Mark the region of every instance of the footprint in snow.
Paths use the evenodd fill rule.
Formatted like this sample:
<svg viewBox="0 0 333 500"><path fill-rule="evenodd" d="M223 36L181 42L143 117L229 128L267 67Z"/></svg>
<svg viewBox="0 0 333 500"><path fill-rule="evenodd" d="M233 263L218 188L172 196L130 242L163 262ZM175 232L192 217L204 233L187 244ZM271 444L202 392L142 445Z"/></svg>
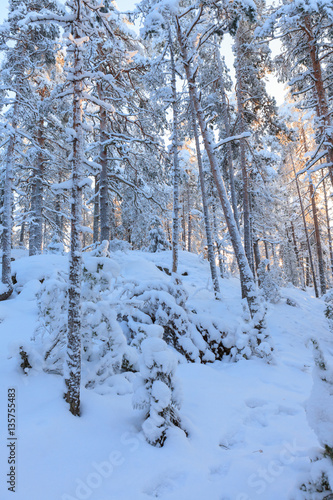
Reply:
<svg viewBox="0 0 333 500"><path fill-rule="evenodd" d="M180 483L184 482L186 474L181 472L166 472L154 481L153 484L145 488L144 492L145 494L154 498L158 498L179 488Z"/></svg>
<svg viewBox="0 0 333 500"><path fill-rule="evenodd" d="M262 407L267 404L267 401L264 400L259 398L247 398L249 399L245 400L245 404L250 408L253 408Z"/></svg>

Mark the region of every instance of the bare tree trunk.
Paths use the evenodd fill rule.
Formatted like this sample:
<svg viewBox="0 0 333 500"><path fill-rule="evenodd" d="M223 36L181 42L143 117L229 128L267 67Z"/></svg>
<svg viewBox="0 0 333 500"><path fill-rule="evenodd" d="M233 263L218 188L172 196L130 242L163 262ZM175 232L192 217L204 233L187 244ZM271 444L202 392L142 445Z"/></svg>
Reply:
<svg viewBox="0 0 333 500"><path fill-rule="evenodd" d="M178 18L177 20L177 32L179 44L189 88L189 96L192 101L200 128L212 173L220 200L228 228L230 237L237 261L240 274L240 278L243 297L247 299L248 306L252 317L257 313L260 308L259 301L253 274L247 260L234 216L220 172L214 150L214 143L213 138L207 126L202 108L199 100L193 71L188 57L186 45L182 35Z"/></svg>
<svg viewBox="0 0 333 500"><path fill-rule="evenodd" d="M325 179L325 175L323 173L323 188L324 196L325 212L326 216L327 232L329 248L330 257L330 261L331 273L333 277L333 256L332 239L330 223L327 194L326 187Z"/></svg>
<svg viewBox="0 0 333 500"><path fill-rule="evenodd" d="M254 250L255 262L256 268L256 270L257 272L260 265L261 259L259 245L259 239L255 239L254 243L253 244Z"/></svg>
<svg viewBox="0 0 333 500"><path fill-rule="evenodd" d="M172 107L173 109L173 129L172 140L173 162L173 166L174 170L173 175L173 215L172 248L172 272L177 274L179 255L179 212L180 208L179 203L179 186L180 170L178 152L178 108L176 82L176 70L175 66L173 45L170 26L168 29L171 70Z"/></svg>
<svg viewBox="0 0 333 500"><path fill-rule="evenodd" d="M34 173L31 185L30 209L31 216L30 220L29 229L29 256L31 256L35 254L35 235L36 227L35 216L36 210L35 206L36 198L36 178Z"/></svg>
<svg viewBox="0 0 333 500"><path fill-rule="evenodd" d="M247 259L254 276L254 270L252 244L250 214L249 183L246 156L245 139L240 139L240 161L242 174L243 188L243 213L244 235L244 248ZM240 44L240 33L241 27L239 27L236 36L236 58L235 65L237 86L236 84L236 93L238 113L238 129L240 135L245 132L244 110L243 103L243 94L242 81L241 66L242 54Z"/></svg>
<svg viewBox="0 0 333 500"><path fill-rule="evenodd" d="M94 191L93 220L93 243L97 243L99 240L99 187L99 176L97 173L94 177L95 183L94 187Z"/></svg>
<svg viewBox="0 0 333 500"><path fill-rule="evenodd" d="M321 293L323 296L326 292L326 286L325 269L322 250L320 233L319 226L316 203L315 198L315 193L310 173L309 176L309 186L313 217L315 231L316 245L317 254L318 260L319 276L320 282Z"/></svg>
<svg viewBox="0 0 333 500"><path fill-rule="evenodd" d="M212 234L210 220L210 215L208 207L207 197L206 193L204 175L201 152L200 150L199 137L197 128L197 124L195 116L195 110L193 105L193 101L191 98L190 102L192 119L192 127L195 140L197 160L199 171L199 176L202 200L203 209L204 215L204 220L207 244L208 252L208 259L210 267L211 274L215 297L215 298L219 299L220 290L217 272L216 270L215 257L214 251Z"/></svg>
<svg viewBox="0 0 333 500"><path fill-rule="evenodd" d="M190 182L190 175L187 184L187 215L188 235L188 240L187 248L188 252L191 252L192 240L192 224L191 203Z"/></svg>
<svg viewBox="0 0 333 500"><path fill-rule="evenodd" d="M310 244L308 232L306 220L305 216L303 203L300 190L299 185L298 179L296 171L292 154L290 152L290 156L294 173L299 200L302 216L305 234L307 243L309 260L312 274L315 292L316 297L319 297L318 289L317 284L315 273L314 265L312 255L311 246Z"/></svg>
<svg viewBox="0 0 333 500"><path fill-rule="evenodd" d="M217 221L216 217L216 213L215 202L212 207L213 213L213 220L214 234L216 245L216 251L218 259L220 274L221 278L224 278L224 273L225 275L224 268L224 263L223 254L221 253L221 249L223 253L223 248L221 248L221 245L219 239Z"/></svg>
<svg viewBox="0 0 333 500"><path fill-rule="evenodd" d="M107 116L106 109L102 106L100 106L99 116L100 118L100 153L99 157L101 168L99 183L100 193L100 240L101 242L105 240L109 241L110 237L110 217L108 189L107 160L107 148L106 144L107 138ZM98 84L98 89L99 99L104 102L104 94L102 84Z"/></svg>
<svg viewBox="0 0 333 500"><path fill-rule="evenodd" d="M217 43L217 39L215 37L215 57L217 62L219 81L222 99L222 116L226 134L227 138L231 136L231 132L229 116L225 88L223 78L223 74L222 65L219 48ZM231 142L226 143L227 156L227 160L229 177L230 185L231 201L235 219L237 226L239 231L239 218L235 185L234 176L232 147Z"/></svg>
<svg viewBox="0 0 333 500"><path fill-rule="evenodd" d="M83 5L81 0L77 0L74 10L76 19L73 23L73 48L74 56L73 67L69 76L73 83L73 127L75 134L73 141L72 174L71 226L71 236L69 282L68 332L67 351L67 363L66 382L67 388L66 399L69 404L71 413L76 416L80 415L81 356L81 292L82 270L82 188L81 182L84 159L83 107L83 92L84 66L82 50L82 42L77 44L74 41L82 39L81 25L82 21L81 9Z"/></svg>
<svg viewBox="0 0 333 500"><path fill-rule="evenodd" d="M301 262L299 251L297 246L297 242L296 238L294 225L292 221L291 222L291 227L292 239L294 251L296 257L297 265L298 268L300 273L301 287L304 288L304 274Z"/></svg>
<svg viewBox="0 0 333 500"><path fill-rule="evenodd" d="M13 116L10 133L9 141L7 149L5 168L4 197L2 222L3 220L3 227L2 242L3 246L2 265L2 283L7 286L7 290L0 294L0 300L6 300L12 293L11 266L12 222L13 199L12 192L13 166L14 148L15 146L18 108L17 98L16 98L13 109Z"/></svg>
<svg viewBox="0 0 333 500"><path fill-rule="evenodd" d="M35 204L35 241L34 245L35 249L35 254L42 254L43 230L43 188L44 166L44 159L43 150L45 146L45 140L43 134L43 119L41 119L38 126L37 137L38 144L40 149L37 159L36 172L36 190L35 195L36 199Z"/></svg>

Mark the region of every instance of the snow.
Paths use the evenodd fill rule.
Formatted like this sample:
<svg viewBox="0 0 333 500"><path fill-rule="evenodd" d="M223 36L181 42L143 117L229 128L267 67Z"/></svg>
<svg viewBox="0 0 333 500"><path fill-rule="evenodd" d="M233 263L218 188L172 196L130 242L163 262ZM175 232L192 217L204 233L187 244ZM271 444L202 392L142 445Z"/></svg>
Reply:
<svg viewBox="0 0 333 500"><path fill-rule="evenodd" d="M295 499L300 484L310 473L310 457L321 445L309 424L305 409L312 390L313 350L311 338L330 343L330 334L324 312L325 302L314 297L312 291L303 292L294 288L280 289L280 300L275 304L269 304L266 319L274 344L274 362L269 364L260 358L242 359L236 363L225 361L203 364L182 362L176 367L177 354L161 340L162 330L159 325L145 325L147 338L142 341L142 359L146 366L157 356L165 370L176 371L182 394L181 419L188 436L179 428L169 427L164 447L157 448L147 444L141 429L144 411L132 407L133 387L137 381L136 374L124 378L120 373L113 378L113 390L101 395L92 389L81 388L82 414L80 418L71 416L63 399L64 386L61 376L31 370L26 376L19 366L18 349L33 336L37 320L36 294L42 285L41 280L57 271L66 272L68 267L67 256L47 255L28 257L13 253L16 259L12 264L17 281L11 299L0 303L0 369L1 395L0 428L7 429L7 390L14 387L16 391L17 429L17 487L14 495L8 491L4 480L0 485L0 498L20 500L111 500L187 499L196 500L280 500ZM193 254L180 252L179 275L189 296L187 307L199 309L203 323L214 317L232 337L239 326L242 310L239 282L236 278L220 280L222 301L214 300L208 264ZM156 267L171 268L171 251L155 253L117 250L111 254L110 271L120 285L136 281L142 285L158 280L168 283L171 277ZM167 405L171 399L170 389L160 379L153 384L152 395L160 405ZM0 466L4 478L8 471L8 451L4 431L0 452ZM317 392L318 408L328 400L322 388ZM321 470L324 465L332 476L331 462L321 460ZM92 273L95 268L87 257L86 262ZM322 409L322 422L328 421ZM331 427L324 431L333 435Z"/></svg>

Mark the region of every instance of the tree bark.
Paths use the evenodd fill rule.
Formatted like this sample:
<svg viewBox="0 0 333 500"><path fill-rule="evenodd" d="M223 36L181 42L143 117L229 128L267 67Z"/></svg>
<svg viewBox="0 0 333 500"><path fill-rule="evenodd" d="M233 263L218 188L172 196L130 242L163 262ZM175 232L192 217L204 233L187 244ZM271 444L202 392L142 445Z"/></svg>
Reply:
<svg viewBox="0 0 333 500"><path fill-rule="evenodd" d="M220 290L218 277L216 268L212 234L207 198L205 186L204 173L200 148L199 139L195 114L195 110L193 105L193 101L191 98L190 102L192 122L192 126L195 142L200 184L202 201L204 217L204 221L206 236L208 252L208 259L210 267L211 275L215 297L216 299L220 299Z"/></svg>
<svg viewBox="0 0 333 500"><path fill-rule="evenodd" d="M82 0L77 0L74 9L76 18L73 24L73 41L72 45L74 54L72 73L69 78L73 81L73 127L75 134L73 141L72 170L71 229L70 263L69 274L69 285L68 294L69 298L68 319L67 362L66 384L67 388L66 399L69 404L71 413L76 416L80 415L81 356L81 292L82 270L82 186L81 182L84 159L83 107L83 92L84 66L82 50L82 38L83 34L81 30L83 4Z"/></svg>
<svg viewBox="0 0 333 500"><path fill-rule="evenodd" d="M305 216L303 203L300 190L298 179L296 171L292 154L290 152L290 156L293 170L295 177L296 186L301 210L303 223L307 244L309 260L312 274L315 292L315 296L318 298L319 296L314 266L308 232L306 220Z"/></svg>
<svg viewBox="0 0 333 500"><path fill-rule="evenodd" d="M304 21L304 27L303 31L306 37L312 69L315 93L317 100L316 112L320 122L319 129L321 133L325 138L325 144L328 149L327 159L329 164L329 173L331 182L333 187L333 136L332 132L330 112L327 101L327 97L322 74L321 61L320 63L318 47L313 31L311 20L309 15L306 15Z"/></svg>
<svg viewBox="0 0 333 500"><path fill-rule="evenodd" d="M309 176L309 187L312 209L313 217L315 233L316 245L319 273L319 277L321 292L323 296L326 292L326 288L325 267L323 257L321 241L319 226L316 201L315 196L314 187L312 181L310 173Z"/></svg>
<svg viewBox="0 0 333 500"><path fill-rule="evenodd" d="M171 80L172 98L173 120L172 148L173 156L173 216L172 239L172 273L177 273L179 256L179 213L180 209L179 202L179 186L180 170L178 152L178 108L176 82L176 70L175 66L173 45L170 26L168 29L169 44L171 68Z"/></svg>
<svg viewBox="0 0 333 500"><path fill-rule="evenodd" d="M110 237L110 212L109 205L108 186L107 163L107 148L106 144L107 138L107 115L105 107L100 106L99 116L100 118L100 153L99 157L101 168L99 183L100 193L100 240L101 242L105 240L109 241ZM99 99L104 102L104 94L102 84L98 84L98 89Z"/></svg>
<svg viewBox="0 0 333 500"><path fill-rule="evenodd" d="M331 273L333 277L333 254L332 239L330 223L327 194L326 187L325 176L323 173L323 179L322 177L323 183L324 200L325 208L326 220L327 228L327 232L329 248L330 259L330 263Z"/></svg>
<svg viewBox="0 0 333 500"><path fill-rule="evenodd" d="M226 221L230 237L232 243L239 269L242 292L244 298L246 298L251 316L254 317L260 308L258 296L252 271L248 263L234 216L221 175L214 150L214 143L213 138L207 126L202 108L199 100L193 72L188 57L186 45L182 35L178 18L177 21L177 35L189 89L189 96L192 101L200 128L210 166Z"/></svg>
<svg viewBox="0 0 333 500"><path fill-rule="evenodd" d="M220 53L216 38L215 39L215 58L217 62L219 81L220 88L222 100L222 117L225 129L226 137L231 137L231 131L229 115L225 89L223 78L222 62L221 61ZM237 227L239 231L239 218L235 185L234 176L233 159L232 146L230 141L226 145L228 170L230 186L231 201L235 219Z"/></svg>
<svg viewBox="0 0 333 500"><path fill-rule="evenodd" d="M245 139L241 139L239 142L240 148L240 161L242 174L243 190L243 214L244 236L244 247L246 256L252 272L254 276L254 269L252 243L250 213L249 182L246 156ZM242 74L241 63L242 59L241 44L240 38L241 36L241 27L238 27L236 35L236 59L235 63L236 77L236 90L238 125L239 135L245 132L244 110L243 101Z"/></svg>
<svg viewBox="0 0 333 500"><path fill-rule="evenodd" d="M18 106L17 96L13 108L13 117L11 125L10 135L7 150L5 168L4 196L3 209L3 215L2 219L3 223L3 227L2 242L3 246L2 265L2 283L7 286L7 290L0 295L0 300L6 300L12 293L11 266L12 222L13 199L12 190L13 168L13 162L16 134Z"/></svg>
<svg viewBox="0 0 333 500"><path fill-rule="evenodd" d="M93 220L93 243L97 243L99 240L99 216L100 218L99 209L99 176L97 173L94 177L94 189Z"/></svg>

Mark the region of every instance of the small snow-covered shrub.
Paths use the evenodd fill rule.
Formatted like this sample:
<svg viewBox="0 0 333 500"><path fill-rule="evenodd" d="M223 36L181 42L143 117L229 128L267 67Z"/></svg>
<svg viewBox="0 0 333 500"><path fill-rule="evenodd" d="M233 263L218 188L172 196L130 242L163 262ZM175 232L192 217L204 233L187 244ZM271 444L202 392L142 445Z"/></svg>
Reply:
<svg viewBox="0 0 333 500"><path fill-rule="evenodd" d="M193 353L197 356L198 352L190 338L189 318L185 306L187 296L185 291L181 285L172 281L168 282L162 281L150 281L152 282L135 283L128 286L126 290L127 296L132 303L135 309L134 314L126 315L125 313L121 318L127 322L127 327L133 338L133 343L137 343L136 334L141 334L147 328L142 325L153 324L162 326L164 331L163 338L169 345L171 345L184 354L188 359L192 359Z"/></svg>
<svg viewBox="0 0 333 500"><path fill-rule="evenodd" d="M308 421L317 436L322 449L317 451L311 462L309 478L301 485L301 497L305 500L315 500L327 498L331 498L330 494L333 494L333 347L332 343L325 343L325 356L323 350L316 340L313 340L314 350L315 366L313 372L313 385L311 393L306 405L306 410Z"/></svg>
<svg viewBox="0 0 333 500"><path fill-rule="evenodd" d="M331 331L333 331L333 289L331 289L323 296L326 306L324 312L325 315L328 320L329 326Z"/></svg>
<svg viewBox="0 0 333 500"><path fill-rule="evenodd" d="M268 301L275 304L275 303L279 302L280 298L279 286L278 284L280 280L279 272L274 266L269 269L266 267L269 263L269 259L263 259L260 264L258 270L258 276L260 283L260 287L265 298Z"/></svg>
<svg viewBox="0 0 333 500"><path fill-rule="evenodd" d="M52 238L50 242L47 247L48 251L48 253L53 254L63 255L64 253L64 246L62 241L60 237L57 233L55 233Z"/></svg>
<svg viewBox="0 0 333 500"><path fill-rule="evenodd" d="M149 243L148 251L153 253L157 252L164 251L170 248L170 244L167 239L165 233L162 228L161 222L159 218L155 217L151 223L149 234L149 239L150 245Z"/></svg>
<svg viewBox="0 0 333 500"><path fill-rule="evenodd" d="M180 392L178 383L175 377L175 372L177 365L177 359L175 355L159 335L159 331L155 331L156 336L145 338L141 344L140 369L140 376L137 381L136 389L133 398L133 404L135 408L141 409L145 410L145 419L142 425L143 432L148 442L155 446L163 446L167 435L167 429L172 426L181 427L181 420L178 411L181 404Z"/></svg>
<svg viewBox="0 0 333 500"><path fill-rule="evenodd" d="M82 379L86 387L93 387L109 380L113 375L124 371L133 370L137 362L137 356L133 348L129 347L125 336L116 318L116 312L113 304L109 298L109 294L113 287L119 271L118 265L107 257L107 242L103 242L101 246L92 253L84 257L81 296L81 304L82 316L81 320L82 342ZM68 290L66 273L57 273L44 281L37 298L39 313L39 320L33 344L34 348L27 350L29 360L32 366L37 366L33 359L37 359L43 370L59 374L63 373L67 341Z"/></svg>
<svg viewBox="0 0 333 500"><path fill-rule="evenodd" d="M243 309L242 320L237 329L235 337L235 346L231 348L230 354L232 359L237 360L242 358L249 359L254 356L257 357L264 358L269 362L273 360L273 348L271 339L267 330L266 321L266 310L264 302L260 303L256 314L251 318L247 303L244 298L242 303Z"/></svg>
<svg viewBox="0 0 333 500"><path fill-rule="evenodd" d="M112 252L120 251L125 252L131 250L132 246L129 242L115 238L109 241L109 251Z"/></svg>

